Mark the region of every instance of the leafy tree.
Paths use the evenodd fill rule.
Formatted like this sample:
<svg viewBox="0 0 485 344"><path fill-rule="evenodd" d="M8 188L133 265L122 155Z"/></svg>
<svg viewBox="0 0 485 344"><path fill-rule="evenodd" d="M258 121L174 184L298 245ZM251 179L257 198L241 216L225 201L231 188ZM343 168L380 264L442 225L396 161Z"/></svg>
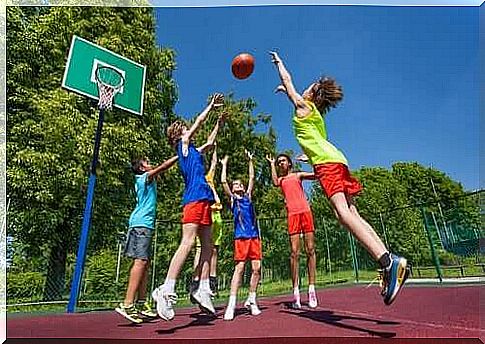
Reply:
<svg viewBox="0 0 485 344"><path fill-rule="evenodd" d="M7 188L12 200L10 222L13 237L28 245L30 255L39 257L47 245L49 252L45 299L60 298L63 289L66 257L77 246L90 162L92 157L93 139L97 122L97 111L89 100L61 89L60 86L72 35L78 35L147 66L147 78L145 98L145 115L141 118L135 118L117 110L107 114L102 137L100 156L101 163L96 192L89 249L106 246L111 233L118 232L132 205L128 180L132 183L127 165L133 156L143 154L158 162L172 153L162 137L166 121L173 117L172 110L176 95L172 74L175 64L173 51L157 48L154 32L155 25L152 10L147 8L61 7L49 8L8 7L7 12L7 48L9 52L7 59L7 85L8 145Z"/></svg>

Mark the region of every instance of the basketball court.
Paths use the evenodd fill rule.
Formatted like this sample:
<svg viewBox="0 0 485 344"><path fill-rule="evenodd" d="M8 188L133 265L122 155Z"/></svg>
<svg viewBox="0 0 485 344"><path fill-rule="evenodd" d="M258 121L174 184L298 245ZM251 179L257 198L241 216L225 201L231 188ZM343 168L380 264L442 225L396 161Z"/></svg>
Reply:
<svg viewBox="0 0 485 344"><path fill-rule="evenodd" d="M261 298L259 302L263 313L255 318L239 307L235 319L229 322L222 320L225 300L218 300L217 317L202 314L195 308L176 309L176 317L171 323L158 319L137 325L132 324L112 310L83 313L20 317L13 316L8 319L7 337L33 343L33 338L56 339L66 338L89 339L99 338L116 342L131 339L147 339L165 343L195 343L205 339L223 343L243 342L248 343L377 343L393 337L393 343L399 343L398 338L404 343L446 343L445 338L471 338L470 343L481 343L477 338L485 339L485 320L480 318L480 310L485 309L484 286L407 286L392 306L384 306L376 287L367 288L360 285L318 290L320 305L317 309L309 309L305 303L300 311L288 308L289 296ZM431 338L440 338L440 341L430 341ZM336 337L343 337L335 342ZM460 340L449 343L464 342Z"/></svg>

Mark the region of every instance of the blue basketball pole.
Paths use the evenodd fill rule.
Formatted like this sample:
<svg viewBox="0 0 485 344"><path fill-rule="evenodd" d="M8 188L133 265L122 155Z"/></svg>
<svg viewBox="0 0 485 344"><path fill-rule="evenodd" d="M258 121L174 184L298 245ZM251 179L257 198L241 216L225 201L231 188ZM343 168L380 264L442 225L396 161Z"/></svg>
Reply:
<svg viewBox="0 0 485 344"><path fill-rule="evenodd" d="M70 297L67 309L67 313L74 313L78 299L84 267L86 255L86 250L89 236L89 232L91 221L92 209L94 194L94 190L96 182L96 168L98 160L101 137L102 128L104 120L104 109L100 109L95 139L93 159L91 165L86 201L83 218L80 240L78 249L74 274L71 286Z"/></svg>

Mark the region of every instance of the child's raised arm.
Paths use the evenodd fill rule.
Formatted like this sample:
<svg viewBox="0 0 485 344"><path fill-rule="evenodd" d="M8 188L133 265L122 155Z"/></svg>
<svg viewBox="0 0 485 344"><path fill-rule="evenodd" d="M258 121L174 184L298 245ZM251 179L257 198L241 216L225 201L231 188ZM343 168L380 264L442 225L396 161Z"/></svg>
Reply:
<svg viewBox="0 0 485 344"><path fill-rule="evenodd" d="M201 114L199 114L191 128L183 135L182 140L183 143L188 143L206 119L210 111L215 108L223 105L224 100L224 96L220 93L216 93L211 99L207 107L203 110Z"/></svg>
<svg viewBox="0 0 485 344"><path fill-rule="evenodd" d="M215 126L214 127L208 138L206 143L201 146L197 148L199 152L204 153L210 148L214 146L217 135L220 127L223 123L224 117L222 114L218 119Z"/></svg>
<svg viewBox="0 0 485 344"><path fill-rule="evenodd" d="M266 158L269 163L270 163L271 173L273 184L275 186L279 186L280 184L279 177L278 179L275 163L275 158L269 155L266 155Z"/></svg>
<svg viewBox="0 0 485 344"><path fill-rule="evenodd" d="M249 159L249 179L247 191L249 198L251 198L254 185L254 180L255 176L254 173L253 154L248 151L245 148L245 152Z"/></svg>
<svg viewBox="0 0 485 344"><path fill-rule="evenodd" d="M168 159L162 163L158 166L148 172L148 176L147 177L149 182L150 182L158 175L169 168L178 160L178 156L175 156Z"/></svg>
<svg viewBox="0 0 485 344"><path fill-rule="evenodd" d="M223 186L224 191L228 197L229 196L232 199L233 194L232 193L230 188L227 182L227 169L228 155L226 155L221 161L222 166L221 177L221 182Z"/></svg>
<svg viewBox="0 0 485 344"><path fill-rule="evenodd" d="M309 114L311 110L305 102L303 98L296 90L293 84L290 73L287 70L278 54L272 51L270 53L272 62L276 65L282 83L283 84L277 87L276 92L282 92L286 93L289 99L294 105L297 111L297 115L304 117Z"/></svg>

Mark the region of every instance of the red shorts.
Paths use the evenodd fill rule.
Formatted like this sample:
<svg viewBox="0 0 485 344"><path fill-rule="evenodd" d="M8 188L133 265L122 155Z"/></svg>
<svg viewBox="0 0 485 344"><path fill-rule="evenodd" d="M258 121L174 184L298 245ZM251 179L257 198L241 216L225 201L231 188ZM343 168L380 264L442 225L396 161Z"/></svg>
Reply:
<svg viewBox="0 0 485 344"><path fill-rule="evenodd" d="M294 235L294 234L314 232L314 228L312 211L305 212L296 214L288 214L288 229L289 235Z"/></svg>
<svg viewBox="0 0 485 344"><path fill-rule="evenodd" d="M182 222L183 224L190 223L207 226L209 226L212 224L211 209L210 207L211 205L209 201L204 200L202 201L197 201L186 204L183 208L183 217Z"/></svg>
<svg viewBox="0 0 485 344"><path fill-rule="evenodd" d="M263 259L262 258L261 242L259 238L251 238L247 239L235 239L234 246L234 260L236 261L259 260Z"/></svg>
<svg viewBox="0 0 485 344"><path fill-rule="evenodd" d="M356 195L362 190L362 186L358 180L354 177L352 177L346 165L341 163L327 163L321 164L314 165L314 170L316 178L318 179L328 198L339 192L342 192L347 195Z"/></svg>

